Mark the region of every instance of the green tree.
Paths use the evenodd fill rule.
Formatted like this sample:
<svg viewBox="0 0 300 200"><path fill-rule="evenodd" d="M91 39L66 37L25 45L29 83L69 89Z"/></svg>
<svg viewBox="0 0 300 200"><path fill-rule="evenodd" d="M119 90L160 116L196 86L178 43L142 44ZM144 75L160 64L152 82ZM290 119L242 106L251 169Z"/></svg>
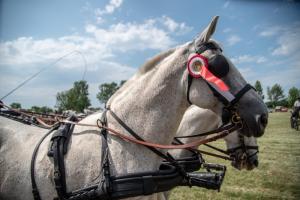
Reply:
<svg viewBox="0 0 300 200"><path fill-rule="evenodd" d="M40 107L36 106L32 106L30 109L30 111L38 113L40 113Z"/></svg>
<svg viewBox="0 0 300 200"><path fill-rule="evenodd" d="M46 106L38 107L40 106L32 106L30 110L30 111L38 113L49 113L53 112L53 109L50 108Z"/></svg>
<svg viewBox="0 0 300 200"><path fill-rule="evenodd" d="M259 80L256 81L254 86L257 91L257 92L262 99L264 99L263 91L262 86Z"/></svg>
<svg viewBox="0 0 300 200"><path fill-rule="evenodd" d="M98 92L97 97L100 102L105 104L114 93L127 81L123 80L122 80L118 86L118 84L114 82L101 84L99 87L100 92Z"/></svg>
<svg viewBox="0 0 300 200"><path fill-rule="evenodd" d="M21 109L22 108L20 103L14 102L11 104L10 103L10 107L14 109Z"/></svg>
<svg viewBox="0 0 300 200"><path fill-rule="evenodd" d="M56 106L60 111L63 110L73 110L79 112L83 112L84 109L89 107L91 105L88 96L88 85L86 81L77 81L73 83L73 88L69 89L69 90L57 93L56 100Z"/></svg>
<svg viewBox="0 0 300 200"><path fill-rule="evenodd" d="M288 102L289 106L292 107L297 98L300 97L300 90L299 90L295 87L293 87L289 89Z"/></svg>
<svg viewBox="0 0 300 200"><path fill-rule="evenodd" d="M41 108L40 106L40 112L43 113L49 113L53 112L53 109L50 108L46 106L42 106Z"/></svg>
<svg viewBox="0 0 300 200"><path fill-rule="evenodd" d="M283 99L284 97L284 92L282 88L279 84L276 84L271 87L273 88L267 87L267 92L268 98L270 101L271 105L273 105L273 107L277 105L278 101Z"/></svg>

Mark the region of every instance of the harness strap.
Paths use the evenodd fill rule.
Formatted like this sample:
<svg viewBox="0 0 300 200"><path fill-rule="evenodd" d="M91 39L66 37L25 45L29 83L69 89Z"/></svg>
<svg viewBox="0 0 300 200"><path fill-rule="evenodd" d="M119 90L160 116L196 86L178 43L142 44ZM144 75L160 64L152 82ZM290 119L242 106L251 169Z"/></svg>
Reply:
<svg viewBox="0 0 300 200"><path fill-rule="evenodd" d="M67 198L68 196L66 189L66 182L65 171L64 156L67 152L68 144L74 128L76 126L73 124L62 124L57 131L53 134L51 138L51 142L49 147L48 154L49 157L53 157L54 169L53 178L58 198L56 198L62 200ZM68 118L71 121L77 121L77 119L74 115Z"/></svg>
<svg viewBox="0 0 300 200"><path fill-rule="evenodd" d="M234 160L228 156L225 156L209 152L193 148L186 148L188 149L184 149L189 151L191 152L195 155L199 155L201 159L202 160L204 161L201 155L202 154L203 154L219 158L226 160ZM206 144L202 144L213 149L222 153L226 155L227 155L229 154L225 151L219 148L215 147L211 145ZM173 139L179 144L183 144L179 139L175 138ZM196 171L195 169L194 171Z"/></svg>
<svg viewBox="0 0 300 200"><path fill-rule="evenodd" d="M244 148L242 146L238 146L233 148L227 149L227 153L232 153L239 149L240 149ZM257 150L258 152L259 148L258 146L245 145L246 150L247 149L250 149Z"/></svg>
<svg viewBox="0 0 300 200"><path fill-rule="evenodd" d="M34 172L35 166L35 162L37 154L38 151L41 144L47 136L48 136L55 130L59 128L60 124L55 124L39 141L36 146L33 152L31 162L31 167L30 165L31 171L31 177L32 191L34 199L35 200L41 200L41 199L37 186L35 179L35 170Z"/></svg>
<svg viewBox="0 0 300 200"><path fill-rule="evenodd" d="M211 135L216 133L221 132L225 130L228 130L234 127L236 125L234 124L227 124L229 125L221 126L218 128L214 130L205 132L203 133L191 135L183 136L178 136L174 137L175 139L186 138L200 137L205 136Z"/></svg>
<svg viewBox="0 0 300 200"><path fill-rule="evenodd" d="M189 96L190 92L190 88L192 83L193 78L189 73L187 79L188 79L187 92L187 100L190 105L192 105L192 102L190 100L190 94Z"/></svg>
<svg viewBox="0 0 300 200"><path fill-rule="evenodd" d="M102 175L103 177L99 185L98 190L99 191L100 189L100 192L109 194L111 192L110 187L111 189L110 180L110 169L108 152L109 152L107 140L107 134L108 134L106 129L101 129L102 141L102 152L101 159L102 165L101 163L102 169ZM102 115L102 118L100 119L101 123L103 126L107 126L107 110L105 110Z"/></svg>

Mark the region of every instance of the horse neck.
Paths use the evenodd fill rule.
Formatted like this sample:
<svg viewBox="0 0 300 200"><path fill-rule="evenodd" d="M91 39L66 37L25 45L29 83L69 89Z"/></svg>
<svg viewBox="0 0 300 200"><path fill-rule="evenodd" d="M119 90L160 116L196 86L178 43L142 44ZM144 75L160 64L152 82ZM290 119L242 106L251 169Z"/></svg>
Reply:
<svg viewBox="0 0 300 200"><path fill-rule="evenodd" d="M202 133L216 129L220 123L220 118L213 112L207 109L200 108L196 106L192 105L188 109L185 113L177 131L176 136L187 136ZM168 152L173 156L177 158L183 157L187 157L192 155L192 152L185 150L177 149L179 150L172 150ZM201 137L180 139L180 141L184 143L188 143L193 141L195 140L204 139L209 136L203 136Z"/></svg>
<svg viewBox="0 0 300 200"><path fill-rule="evenodd" d="M170 144L172 141L184 113L188 106L186 98L183 76L185 70L183 66L176 68L173 60L178 56L175 52L174 58L169 58L159 64L156 68L145 74L135 78L135 80L121 92L120 92L109 102L111 109L117 114L119 118L135 131L141 137L147 141L163 144ZM143 146L139 146L119 139L115 137L111 137L109 142L110 150L114 173L121 174L132 172L139 172L152 170L156 170L160 164L161 158ZM108 126L124 133L128 134L124 128L119 124L108 113Z"/></svg>

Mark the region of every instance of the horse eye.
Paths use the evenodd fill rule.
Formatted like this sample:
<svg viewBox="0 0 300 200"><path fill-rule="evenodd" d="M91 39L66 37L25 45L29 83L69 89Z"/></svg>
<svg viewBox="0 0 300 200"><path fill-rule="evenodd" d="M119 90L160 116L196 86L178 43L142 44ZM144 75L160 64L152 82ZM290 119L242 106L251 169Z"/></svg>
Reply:
<svg viewBox="0 0 300 200"><path fill-rule="evenodd" d="M229 71L229 65L226 59L223 55L215 55L214 57L210 58L208 63L209 65L209 69L213 74L219 78L226 76Z"/></svg>

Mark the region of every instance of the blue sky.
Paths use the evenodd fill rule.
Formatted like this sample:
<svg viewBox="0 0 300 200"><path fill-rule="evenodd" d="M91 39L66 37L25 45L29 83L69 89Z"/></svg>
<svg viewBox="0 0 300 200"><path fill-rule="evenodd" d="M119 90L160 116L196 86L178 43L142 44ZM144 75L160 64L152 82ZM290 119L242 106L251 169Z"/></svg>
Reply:
<svg viewBox="0 0 300 200"><path fill-rule="evenodd" d="M0 98L28 77L45 66L50 67L33 80L4 100L5 103L20 102L22 106L28 108L33 105L54 107L57 92L69 89L75 80L80 80L84 70L85 62L81 55L76 52L68 56L55 65L51 65L55 60L73 51L80 51L85 57L87 64L87 71L85 79L89 84L90 98L94 107L100 105L96 98L99 84L106 82L125 80L132 76L140 65L155 54L191 40L204 29L214 15L219 15L220 17L214 38L222 44L225 54L236 65L247 81L253 83L257 80L261 81L264 89L277 83L281 84L287 93L292 86L300 87L300 1L286 0L255 0L251 1L241 0L232 0L228 1L218 0L207 1L191 0L187 1L171 0L76 0L51 0L29 0L25 1L9 0L0 0Z"/></svg>

